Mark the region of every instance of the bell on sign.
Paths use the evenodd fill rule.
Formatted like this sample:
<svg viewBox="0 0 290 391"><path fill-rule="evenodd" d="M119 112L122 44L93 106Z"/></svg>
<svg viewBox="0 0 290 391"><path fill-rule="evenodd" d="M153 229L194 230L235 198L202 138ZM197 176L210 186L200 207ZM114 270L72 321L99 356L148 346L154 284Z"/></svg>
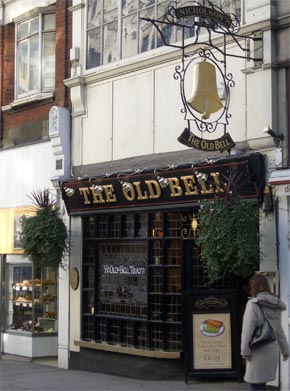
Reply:
<svg viewBox="0 0 290 391"><path fill-rule="evenodd" d="M223 108L223 104L222 104L218 95L216 77L216 71L214 65L205 61L195 64L194 63L193 91L192 98L187 102L190 107L194 110L200 113L202 119L208 119L210 115L218 111Z"/></svg>

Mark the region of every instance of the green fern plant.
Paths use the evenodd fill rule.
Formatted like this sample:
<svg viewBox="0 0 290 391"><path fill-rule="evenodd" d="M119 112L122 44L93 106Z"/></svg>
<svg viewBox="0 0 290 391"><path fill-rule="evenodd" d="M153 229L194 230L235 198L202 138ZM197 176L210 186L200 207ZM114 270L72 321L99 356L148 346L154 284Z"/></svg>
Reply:
<svg viewBox="0 0 290 391"><path fill-rule="evenodd" d="M233 196L226 198L203 202L199 213L199 229L197 243L200 247L202 260L208 277L209 283L215 282L224 276L233 274L239 276L248 277L256 270L260 259L259 244L259 209L257 204L242 199L238 197Z"/></svg>
<svg viewBox="0 0 290 391"><path fill-rule="evenodd" d="M49 267L54 270L58 269L58 267L63 267L63 258L68 249L68 236L66 227L58 212L55 201L51 199L49 191L45 189L46 190L33 192L30 198L37 207L36 214L33 216L23 218L22 223L22 229L21 240L24 251L24 255L30 259L35 267Z"/></svg>

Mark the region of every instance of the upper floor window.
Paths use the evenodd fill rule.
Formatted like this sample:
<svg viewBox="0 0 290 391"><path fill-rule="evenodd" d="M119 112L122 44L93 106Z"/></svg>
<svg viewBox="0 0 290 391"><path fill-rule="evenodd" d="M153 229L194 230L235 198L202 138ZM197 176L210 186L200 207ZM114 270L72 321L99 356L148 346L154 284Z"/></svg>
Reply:
<svg viewBox="0 0 290 391"><path fill-rule="evenodd" d="M159 19L168 11L168 6L173 0L87 0L87 51L86 68L88 69L107 64L162 46L163 42L156 28L152 24L140 19L142 18ZM213 0L213 3L223 8L224 12L235 13L240 19L241 0ZM164 25L163 32L167 42L173 43L182 40L181 29ZM187 31L188 37L192 35L194 31Z"/></svg>
<svg viewBox="0 0 290 391"><path fill-rule="evenodd" d="M54 90L55 82L55 14L50 13L46 14L39 14L19 23L16 25L17 31L16 35L17 39L16 58L16 98L21 98L27 95L45 92L50 92Z"/></svg>

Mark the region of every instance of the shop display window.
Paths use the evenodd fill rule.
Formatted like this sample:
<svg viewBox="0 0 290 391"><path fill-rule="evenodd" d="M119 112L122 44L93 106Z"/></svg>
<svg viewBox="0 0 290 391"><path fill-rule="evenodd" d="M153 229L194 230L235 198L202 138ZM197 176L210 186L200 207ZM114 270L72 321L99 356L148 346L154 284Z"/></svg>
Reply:
<svg viewBox="0 0 290 391"><path fill-rule="evenodd" d="M83 230L84 234L83 251L82 316L82 340L153 350L180 351L182 338L181 322L182 306L182 253L183 249L181 232L183 223L182 212L157 212L153 213L136 213L92 216L83 218Z"/></svg>
<svg viewBox="0 0 290 391"><path fill-rule="evenodd" d="M57 295L56 272L51 271L47 268L38 268L35 271L31 264L25 264L13 264L9 265L8 282L8 286L10 287L7 320L7 331L11 331L32 333L53 333L57 332Z"/></svg>

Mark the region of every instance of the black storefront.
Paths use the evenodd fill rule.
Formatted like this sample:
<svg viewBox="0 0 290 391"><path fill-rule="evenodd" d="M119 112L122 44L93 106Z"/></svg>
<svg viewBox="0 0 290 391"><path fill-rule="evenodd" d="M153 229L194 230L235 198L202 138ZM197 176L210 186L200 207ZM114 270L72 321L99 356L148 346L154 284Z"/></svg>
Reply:
<svg viewBox="0 0 290 391"><path fill-rule="evenodd" d="M246 297L243 287L244 281L237 277L231 276L218 281L215 285L208 285L196 239L198 232L194 224L202 200L222 197L231 185L229 180L234 172L239 179L238 194L247 200L261 202L264 186L265 167L264 156L258 153L245 154L147 170L125 171L109 175L66 181L61 184L63 198L70 217L82 216L83 256L81 264L81 321L80 352L70 352L70 368L98 371L143 378L174 378L185 375L186 381L191 376L211 376L240 378L243 370L239 350L239 339L243 309ZM207 321L217 322L221 325L215 339L211 337L204 328Z"/></svg>

